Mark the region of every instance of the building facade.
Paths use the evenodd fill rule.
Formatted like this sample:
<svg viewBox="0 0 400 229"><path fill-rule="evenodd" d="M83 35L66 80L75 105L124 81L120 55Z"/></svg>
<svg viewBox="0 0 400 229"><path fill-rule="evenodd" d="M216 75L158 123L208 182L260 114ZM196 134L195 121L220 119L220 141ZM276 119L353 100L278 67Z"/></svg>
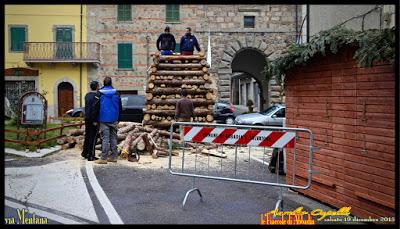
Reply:
<svg viewBox="0 0 400 229"><path fill-rule="evenodd" d="M29 91L36 91L42 93L48 101L48 116L61 116L68 110L75 107L84 106L84 97L88 88L87 74L88 69L95 68L99 60L99 44L86 42L86 6L82 5L5 5L5 78L6 86L5 96L9 99L13 110L17 111L18 98L23 94Z"/></svg>
<svg viewBox="0 0 400 229"><path fill-rule="evenodd" d="M281 101L274 81L269 82L262 72L269 59L276 57L279 53L296 40L296 36L299 32L301 7L294 5L87 5L87 42L97 42L101 44L101 63L99 68L88 71L88 80L101 80L106 76L111 76L115 87L123 93L144 94L147 70L151 64L151 53L157 51L155 42L167 25L171 27L171 31L178 44L187 27L191 27L194 35L198 38L201 49L206 52L208 40L210 33L212 59L211 72L216 78L219 99L229 101L240 92L236 89L241 87L233 77L239 75L243 78L253 78L259 90L245 91L246 98L239 100L245 105L244 100L252 99L260 104L260 108L264 107L271 103Z"/></svg>

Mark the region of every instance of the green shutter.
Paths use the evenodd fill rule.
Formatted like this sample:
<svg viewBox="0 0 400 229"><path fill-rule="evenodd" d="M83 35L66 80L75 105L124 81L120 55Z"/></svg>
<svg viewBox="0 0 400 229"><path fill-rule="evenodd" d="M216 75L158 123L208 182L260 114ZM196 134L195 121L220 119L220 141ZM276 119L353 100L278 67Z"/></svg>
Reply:
<svg viewBox="0 0 400 229"><path fill-rule="evenodd" d="M166 21L169 22L178 22L179 20L179 5L166 5Z"/></svg>
<svg viewBox="0 0 400 229"><path fill-rule="evenodd" d="M133 67L132 62L132 44L118 44L118 68L121 69L130 69Z"/></svg>
<svg viewBox="0 0 400 229"><path fill-rule="evenodd" d="M180 43L176 43L175 47L175 51L173 52L177 53L180 53Z"/></svg>
<svg viewBox="0 0 400 229"><path fill-rule="evenodd" d="M117 16L118 21L128 21L132 20L131 7L131 5L118 5L118 9Z"/></svg>
<svg viewBox="0 0 400 229"><path fill-rule="evenodd" d="M11 38L11 51L23 51L24 49L24 43L26 40L26 32L24 27L12 27L10 28Z"/></svg>

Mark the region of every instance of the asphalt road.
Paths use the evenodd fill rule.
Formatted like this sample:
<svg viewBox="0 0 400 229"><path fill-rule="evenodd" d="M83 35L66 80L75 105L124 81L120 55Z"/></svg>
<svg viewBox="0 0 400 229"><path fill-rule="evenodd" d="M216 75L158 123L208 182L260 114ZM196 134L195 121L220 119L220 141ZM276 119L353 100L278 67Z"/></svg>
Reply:
<svg viewBox="0 0 400 229"><path fill-rule="evenodd" d="M196 179L196 186L200 189L205 202L201 202L199 196L194 192L190 194L184 210L182 207L182 201L187 191L192 188L194 179L170 174L167 169L167 158L152 159L148 156L142 156L140 165L134 162L122 161L105 165L98 165L81 159L78 151L70 150L56 153L43 158L25 158L10 156L6 156L6 199L49 212L63 217L62 224L71 220L77 223L100 224L110 224L109 210L104 205L104 199L99 197L98 191L93 185L88 172L88 162L93 170L99 185L124 224L260 224L260 214L273 210L278 197L279 188L270 186L204 179ZM245 179L248 175L255 179L276 181L275 175L269 173L261 163L254 160L249 165L246 161L247 156L243 151L239 157L242 168L246 168L238 176ZM316 207L326 209L330 208L310 199L284 189L284 210L293 210L300 206L304 206L304 210L309 211ZM224 176L234 177L232 158L224 164ZM5 206L5 215L15 214L16 208ZM34 172L34 177L46 177L45 181L41 179L36 180L26 177ZM202 157L203 166L208 157ZM187 157L187 163L194 163L191 159ZM61 223L53 219L48 223ZM246 173L248 167L252 170L251 174ZM90 207L90 211L85 210L82 206ZM279 179L283 182L284 176ZM250 175L258 174L258 177Z"/></svg>

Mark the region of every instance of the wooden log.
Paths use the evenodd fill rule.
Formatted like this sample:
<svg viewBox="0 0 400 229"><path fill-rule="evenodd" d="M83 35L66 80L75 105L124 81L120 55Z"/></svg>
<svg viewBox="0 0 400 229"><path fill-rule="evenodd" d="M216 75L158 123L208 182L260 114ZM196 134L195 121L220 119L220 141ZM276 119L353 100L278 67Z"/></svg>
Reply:
<svg viewBox="0 0 400 229"><path fill-rule="evenodd" d="M165 61L169 60L167 61L173 60L171 61L178 60L184 61L189 60L198 60L200 61L204 59L204 56L196 55L176 55L178 56L172 55L164 55L166 56L161 56L160 55L159 60Z"/></svg>
<svg viewBox="0 0 400 229"><path fill-rule="evenodd" d="M150 141L150 134L146 134L148 135L144 135L143 138L143 142L145 146L145 150L149 152L152 152L153 148L153 146ZM139 147L138 148L140 151Z"/></svg>
<svg viewBox="0 0 400 229"><path fill-rule="evenodd" d="M144 151L146 148L146 144L144 143L144 139L146 135L143 135L142 139L140 140L139 141L136 146L136 149L140 151Z"/></svg>
<svg viewBox="0 0 400 229"><path fill-rule="evenodd" d="M157 72L157 67L151 67L151 72L153 73Z"/></svg>
<svg viewBox="0 0 400 229"><path fill-rule="evenodd" d="M155 104L151 104L151 109L156 109L157 105Z"/></svg>
<svg viewBox="0 0 400 229"><path fill-rule="evenodd" d="M151 84L153 84L162 85L162 84L170 86L180 86L184 84L189 85L187 84L194 85L203 85L207 82L204 80L198 80L200 79L195 80L191 79L187 79L181 80L174 79L172 80L154 80ZM150 88L155 88L153 87L152 87ZM148 84L150 85L150 83Z"/></svg>
<svg viewBox="0 0 400 229"><path fill-rule="evenodd" d="M213 99L214 98L213 93L209 92L207 92L206 95L206 99L209 100Z"/></svg>
<svg viewBox="0 0 400 229"><path fill-rule="evenodd" d="M130 122L119 122L117 126L118 128L119 129L124 127L128 125Z"/></svg>
<svg viewBox="0 0 400 229"><path fill-rule="evenodd" d="M70 144L71 143L66 143L62 145L61 144L61 149L64 150L71 148L72 148Z"/></svg>
<svg viewBox="0 0 400 229"><path fill-rule="evenodd" d="M198 75L204 75L204 73L203 71L195 70L176 71L166 70L161 70L154 73L157 75L172 75L176 76L181 75L181 76Z"/></svg>
<svg viewBox="0 0 400 229"><path fill-rule="evenodd" d="M186 64L178 63L180 64L166 63L160 63L158 66L159 69L163 69L180 68L197 68L202 69L203 65L200 63L190 63Z"/></svg>
<svg viewBox="0 0 400 229"><path fill-rule="evenodd" d="M118 132L118 134L124 134L129 132L135 129L136 125L139 125L139 123L132 123L128 124L128 125L124 127L119 129Z"/></svg>
<svg viewBox="0 0 400 229"><path fill-rule="evenodd" d="M168 99L162 100L158 99L154 99L148 102L149 104L162 105L174 105L180 100L178 99ZM210 105L214 104L214 102L213 100L201 99L192 99L192 101L194 105L195 106Z"/></svg>
<svg viewBox="0 0 400 229"><path fill-rule="evenodd" d="M199 152L202 154L218 157L223 158L227 158L227 155L225 153L221 153L214 149L208 150L210 149L204 149L204 148Z"/></svg>
<svg viewBox="0 0 400 229"><path fill-rule="evenodd" d="M151 115L151 120L155 120L156 119L156 115L152 114L154 115Z"/></svg>
<svg viewBox="0 0 400 229"><path fill-rule="evenodd" d="M161 95L161 99L166 99L166 95Z"/></svg>
<svg viewBox="0 0 400 229"><path fill-rule="evenodd" d="M141 141L143 136L148 133L142 133L133 141L132 142L130 146L130 149L134 149L139 142L140 141Z"/></svg>
<svg viewBox="0 0 400 229"><path fill-rule="evenodd" d="M128 134L126 133L124 134L117 134L117 139L118 141L122 141L122 140L126 139L126 138Z"/></svg>
<svg viewBox="0 0 400 229"><path fill-rule="evenodd" d="M206 82L207 81L211 78L208 77L210 76L206 74L204 76L203 74L203 78Z"/></svg>
<svg viewBox="0 0 400 229"><path fill-rule="evenodd" d="M149 79L152 81L156 79L156 75L154 75L152 74Z"/></svg>
<svg viewBox="0 0 400 229"><path fill-rule="evenodd" d="M213 115L208 115L207 114L206 119L208 122L212 122L214 119Z"/></svg>
<svg viewBox="0 0 400 229"><path fill-rule="evenodd" d="M146 93L146 100L151 100L153 98L153 94L151 93Z"/></svg>
<svg viewBox="0 0 400 229"><path fill-rule="evenodd" d="M204 73L208 73L209 69L207 67L203 67L202 70Z"/></svg>
<svg viewBox="0 0 400 229"><path fill-rule="evenodd" d="M150 119L150 113L147 113L152 110L146 110L145 113L146 113L143 118L145 121L151 120Z"/></svg>
<svg viewBox="0 0 400 229"><path fill-rule="evenodd" d="M62 138L57 139L57 144L62 145L66 144L67 142L67 138L65 137L60 137Z"/></svg>
<svg viewBox="0 0 400 229"><path fill-rule="evenodd" d="M84 129L71 129L66 132L66 136L75 136L82 135L86 132L85 131Z"/></svg>
<svg viewBox="0 0 400 229"><path fill-rule="evenodd" d="M148 85L148 89L149 87L150 89L154 88L154 83L150 82Z"/></svg>

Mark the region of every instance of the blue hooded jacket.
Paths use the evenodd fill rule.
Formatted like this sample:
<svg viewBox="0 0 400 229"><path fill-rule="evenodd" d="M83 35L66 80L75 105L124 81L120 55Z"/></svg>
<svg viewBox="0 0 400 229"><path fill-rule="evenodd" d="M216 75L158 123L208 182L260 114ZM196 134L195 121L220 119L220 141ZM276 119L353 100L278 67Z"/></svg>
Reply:
<svg viewBox="0 0 400 229"><path fill-rule="evenodd" d="M101 122L114 122L119 120L120 112L122 108L122 105L120 97L116 89L115 89L111 86L104 86L98 91L101 93L100 102L100 109L98 121Z"/></svg>

